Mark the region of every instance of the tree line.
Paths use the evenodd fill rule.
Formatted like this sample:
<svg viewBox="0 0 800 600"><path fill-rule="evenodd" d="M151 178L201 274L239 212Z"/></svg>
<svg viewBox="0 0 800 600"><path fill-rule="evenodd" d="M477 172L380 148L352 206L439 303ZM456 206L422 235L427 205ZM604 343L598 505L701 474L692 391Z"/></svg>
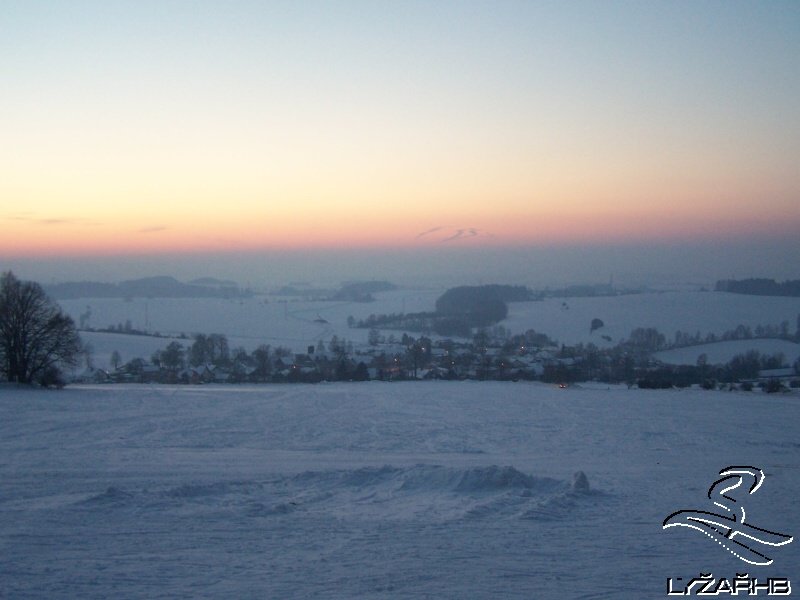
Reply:
<svg viewBox="0 0 800 600"><path fill-rule="evenodd" d="M800 297L800 280L787 280L782 282L778 282L773 279L761 278L750 278L742 280L718 280L715 286L715 291L718 291L750 295L773 296L785 296Z"/></svg>

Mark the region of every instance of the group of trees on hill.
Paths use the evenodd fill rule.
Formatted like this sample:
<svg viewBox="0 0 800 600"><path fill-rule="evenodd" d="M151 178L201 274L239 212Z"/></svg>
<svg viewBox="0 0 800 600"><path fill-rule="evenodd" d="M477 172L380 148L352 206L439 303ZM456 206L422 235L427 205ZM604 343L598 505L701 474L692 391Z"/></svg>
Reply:
<svg viewBox="0 0 800 600"><path fill-rule="evenodd" d="M478 286L461 286L449 289L437 299L434 312L425 312L401 314L373 315L354 324L362 328L374 328L397 329L412 331L430 332L446 336L470 337L473 329L485 327L498 323L508 316L507 302L534 300L535 296L526 286L500 285L494 284Z"/></svg>
<svg viewBox="0 0 800 600"><path fill-rule="evenodd" d="M436 311L439 315L462 320L473 327L485 327L501 321L507 317L508 309L506 302L507 295L503 293L506 286L462 286L447 290L436 302Z"/></svg>

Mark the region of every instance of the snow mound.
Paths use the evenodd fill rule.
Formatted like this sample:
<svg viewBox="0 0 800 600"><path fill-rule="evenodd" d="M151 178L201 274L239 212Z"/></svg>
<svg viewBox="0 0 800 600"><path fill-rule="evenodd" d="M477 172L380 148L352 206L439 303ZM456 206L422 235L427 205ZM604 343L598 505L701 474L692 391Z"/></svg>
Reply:
<svg viewBox="0 0 800 600"><path fill-rule="evenodd" d="M565 486L564 482L546 478L537 478L523 473L511 466L502 467L494 465L485 467L451 468L438 465L420 465L402 468L389 466L377 467L368 467L352 470L325 472L304 472L292 478L293 483L307 486L344 487L356 489L364 489L383 486L393 488L396 492L415 493L449 493L462 494L500 492L510 490L552 489Z"/></svg>
<svg viewBox="0 0 800 600"><path fill-rule="evenodd" d="M551 488L555 480L538 479L525 474L510 466L501 467L497 466L477 467L462 469L447 468L442 466L418 465L409 469L404 470L400 475L402 482L401 489L405 490L450 491L458 493L473 493L496 492L514 489L532 489L538 487Z"/></svg>
<svg viewBox="0 0 800 600"><path fill-rule="evenodd" d="M490 466L491 467L469 469L464 471L456 488L460 492L488 492L512 489L531 489L537 487L537 479L524 474L512 467L508 466L504 467Z"/></svg>
<svg viewBox="0 0 800 600"><path fill-rule="evenodd" d="M485 518L530 518L541 513L543 506L551 513L555 510L562 514L579 508L581 497L589 493L588 477L582 472L576 473L572 482L526 474L511 466L492 466L460 468L421 464L408 467L382 466L330 472L307 472L294 476L279 486L292 497L291 511L331 512L341 519L356 513L362 518L369 516L382 519L408 519L431 518L442 520Z"/></svg>
<svg viewBox="0 0 800 600"><path fill-rule="evenodd" d="M588 490L588 480L582 472L576 474L573 482L529 475L511 466L488 466L461 468L422 464L406 467L387 466L325 471L308 471L293 475L279 475L267 480L185 482L131 492L113 486L79 503L87 510L135 510L149 513L208 514L225 513L228 517L263 518L298 518L298 514L334 517L338 519L429 520L446 521L481 518L532 518L556 512L561 515L578 508L580 496Z"/></svg>
<svg viewBox="0 0 800 600"><path fill-rule="evenodd" d="M588 480L582 472L577 473L572 482L529 475L511 466L492 466L462 468L420 464L408 467L383 466L341 471L301 473L280 485L291 497L291 512L300 511L331 514L344 519L355 516L381 520L408 520L429 519L448 521L483 519L538 519L565 518L584 504L584 499L590 496ZM286 514L274 507L265 514Z"/></svg>

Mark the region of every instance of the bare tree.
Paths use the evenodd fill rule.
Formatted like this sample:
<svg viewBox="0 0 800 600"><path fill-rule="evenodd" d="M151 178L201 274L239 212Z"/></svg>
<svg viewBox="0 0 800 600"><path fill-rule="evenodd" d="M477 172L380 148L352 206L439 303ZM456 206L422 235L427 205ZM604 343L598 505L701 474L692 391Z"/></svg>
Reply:
<svg viewBox="0 0 800 600"><path fill-rule="evenodd" d="M114 370L118 369L121 363L122 363L122 359L120 353L115 349L112 353L110 358L111 364Z"/></svg>
<svg viewBox="0 0 800 600"><path fill-rule="evenodd" d="M260 381L266 381L271 371L270 346L261 344L257 349L253 351L252 356L255 362L256 374Z"/></svg>
<svg viewBox="0 0 800 600"><path fill-rule="evenodd" d="M60 380L60 366L75 365L82 352L82 345L73 321L46 295L40 285L34 282L21 282L10 272L5 272L0 279L0 373L9 381L23 383L38 382L44 384L55 383Z"/></svg>
<svg viewBox="0 0 800 600"><path fill-rule="evenodd" d="M88 369L94 369L94 353L95 353L93 345L89 343L83 344L81 353Z"/></svg>

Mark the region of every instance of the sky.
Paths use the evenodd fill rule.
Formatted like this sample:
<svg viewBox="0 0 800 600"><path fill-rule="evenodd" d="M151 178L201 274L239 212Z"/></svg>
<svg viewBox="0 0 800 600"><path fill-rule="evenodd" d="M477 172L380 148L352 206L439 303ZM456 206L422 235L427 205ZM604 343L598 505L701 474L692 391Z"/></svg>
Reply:
<svg viewBox="0 0 800 600"><path fill-rule="evenodd" d="M265 283L275 279L388 277L488 281L494 277L607 280L610 276L696 278L747 276L797 277L800 224L800 2L533 2L454 2L70 1L0 1L0 265L40 279L117 279L136 274L212 275Z"/></svg>

